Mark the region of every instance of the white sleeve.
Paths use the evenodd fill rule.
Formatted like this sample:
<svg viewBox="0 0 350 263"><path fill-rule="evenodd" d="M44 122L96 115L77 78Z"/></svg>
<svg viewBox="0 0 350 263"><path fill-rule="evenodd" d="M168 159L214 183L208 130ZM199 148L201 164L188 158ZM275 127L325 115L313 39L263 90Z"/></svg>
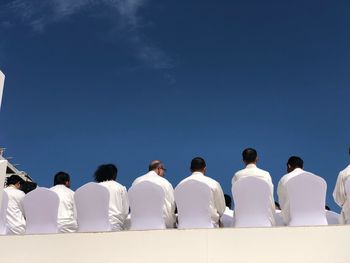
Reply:
<svg viewBox="0 0 350 263"><path fill-rule="evenodd" d="M122 214L123 212L124 219L128 216L129 212L129 204L127 192L126 187L123 187L122 194Z"/></svg>
<svg viewBox="0 0 350 263"><path fill-rule="evenodd" d="M225 200L224 195L224 194L221 187L219 183L217 183L217 185L215 189L214 190L214 199L215 205L217 209L219 215L222 216L226 208Z"/></svg>
<svg viewBox="0 0 350 263"><path fill-rule="evenodd" d="M23 195L21 194L18 198L18 200L19 208L22 213L25 219L25 214L23 204L23 202L25 195L24 191L23 193L22 191Z"/></svg>
<svg viewBox="0 0 350 263"><path fill-rule="evenodd" d="M345 186L343 177L343 173L341 171L338 176L335 188L333 192L333 197L335 202L341 207L342 207L346 200Z"/></svg>
<svg viewBox="0 0 350 263"><path fill-rule="evenodd" d="M168 186L164 188L165 192L165 201L166 209L165 214L166 212L165 218L165 222L167 227L169 228L173 228L175 225L176 220L174 212L175 212L175 207L174 190L170 183L169 184Z"/></svg>

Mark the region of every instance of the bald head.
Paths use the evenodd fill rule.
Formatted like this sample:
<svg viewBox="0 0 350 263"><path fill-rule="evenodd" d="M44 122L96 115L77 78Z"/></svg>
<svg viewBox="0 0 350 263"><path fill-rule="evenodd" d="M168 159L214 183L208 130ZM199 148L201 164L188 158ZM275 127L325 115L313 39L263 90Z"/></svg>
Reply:
<svg viewBox="0 0 350 263"><path fill-rule="evenodd" d="M149 165L149 171L155 171L159 176L163 177L164 175L165 169L163 163L159 160L153 160Z"/></svg>

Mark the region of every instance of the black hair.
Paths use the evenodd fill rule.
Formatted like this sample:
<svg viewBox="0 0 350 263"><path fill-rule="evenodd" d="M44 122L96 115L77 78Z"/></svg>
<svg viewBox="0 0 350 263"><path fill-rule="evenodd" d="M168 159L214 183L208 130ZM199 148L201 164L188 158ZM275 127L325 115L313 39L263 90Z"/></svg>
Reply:
<svg viewBox="0 0 350 263"><path fill-rule="evenodd" d="M303 163L303 161L300 157L296 156L291 156L288 160L287 165L291 166L290 167L294 169L297 168L303 168L304 161Z"/></svg>
<svg viewBox="0 0 350 263"><path fill-rule="evenodd" d="M281 210L280 204L276 201L274 202L275 204L275 209L280 210Z"/></svg>
<svg viewBox="0 0 350 263"><path fill-rule="evenodd" d="M54 177L54 186L59 185L65 185L67 181L68 182L70 181L70 177L68 173L61 171L57 173L56 173Z"/></svg>
<svg viewBox="0 0 350 263"><path fill-rule="evenodd" d="M226 208L227 207L231 209L232 203L232 199L230 195L224 194Z"/></svg>
<svg viewBox="0 0 350 263"><path fill-rule="evenodd" d="M108 181L112 180L116 180L118 171L117 167L113 164L104 164L99 166L94 174L95 181L99 183L100 182Z"/></svg>
<svg viewBox="0 0 350 263"><path fill-rule="evenodd" d="M247 164L254 163L257 159L257 151L255 149L251 148L246 148L242 153L243 161Z"/></svg>
<svg viewBox="0 0 350 263"><path fill-rule="evenodd" d="M20 176L16 175L12 175L6 179L6 186L13 185L17 184L19 182L21 184L25 183L24 182L24 181Z"/></svg>
<svg viewBox="0 0 350 263"><path fill-rule="evenodd" d="M205 160L203 158L199 157L196 157L192 159L190 168L192 172L198 171L202 171L206 166Z"/></svg>

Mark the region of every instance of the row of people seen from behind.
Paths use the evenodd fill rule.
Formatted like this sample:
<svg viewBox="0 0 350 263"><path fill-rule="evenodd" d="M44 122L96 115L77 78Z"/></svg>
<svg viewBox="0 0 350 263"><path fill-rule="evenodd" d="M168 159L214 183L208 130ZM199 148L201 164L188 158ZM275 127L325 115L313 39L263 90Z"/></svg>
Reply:
<svg viewBox="0 0 350 263"><path fill-rule="evenodd" d="M112 164L106 164L98 167L94 175L95 181L108 189L110 195L109 206L109 219L112 231L128 230L127 218L129 213L129 203L126 187L120 184L116 181L118 170L116 166ZM191 175L180 182L178 186L183 184L190 180L202 183L208 186L211 191L211 199L209 203L209 209L211 221L214 227L221 227L221 218L224 214L226 208L224 194L219 183L206 175L206 162L202 157L197 157L192 160L190 165ZM58 212L58 227L60 232L76 232L77 226L76 210L74 200L74 193L70 188L70 176L64 172L58 172L54 178L54 186L50 189L58 194L60 201ZM166 170L163 163L158 160L153 160L149 166L149 172L135 179L132 186L134 186L142 182L149 182L160 186L164 191L165 195L165 199L163 207L163 216L165 224L167 228L175 228L177 223L176 216L176 207L173 187L168 180L164 178ZM25 216L22 202L25 195L20 189L22 179L16 175L12 175L7 180L7 186L4 190L7 194L9 198L9 202L6 214L8 233L13 234L25 234ZM245 168L235 173L232 179L232 185L244 178L251 177L255 177L264 181L268 184L270 189L269 212L269 219L272 226L275 225L275 205L273 191L274 187L269 173L257 167L258 156L256 150L251 148L247 148L242 153L243 160ZM291 219L288 193L285 186L288 180L304 173L303 166L303 161L300 157L292 156L287 163L287 174L280 179L277 190L283 221L286 226ZM340 172L336 184L333 195L336 202L342 209L341 223L346 223L348 219L347 216L349 209L345 189L345 181L350 175L350 164L346 169Z"/></svg>

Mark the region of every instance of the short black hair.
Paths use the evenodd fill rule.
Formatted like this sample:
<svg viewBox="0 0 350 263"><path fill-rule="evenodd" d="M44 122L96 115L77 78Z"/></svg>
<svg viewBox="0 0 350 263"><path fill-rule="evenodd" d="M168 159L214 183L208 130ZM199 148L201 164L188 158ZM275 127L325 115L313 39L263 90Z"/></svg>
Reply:
<svg viewBox="0 0 350 263"><path fill-rule="evenodd" d="M153 162L149 164L149 171L152 171L159 167L159 166L163 164L159 161L155 162Z"/></svg>
<svg viewBox="0 0 350 263"><path fill-rule="evenodd" d="M23 184L24 181L20 176L16 175L12 175L6 179L6 186L18 184L16 183L20 182L18 183Z"/></svg>
<svg viewBox="0 0 350 263"><path fill-rule="evenodd" d="M276 201L274 202L275 204L275 209L280 210L281 210L280 204Z"/></svg>
<svg viewBox="0 0 350 263"><path fill-rule="evenodd" d="M94 174L95 181L99 183L100 182L108 181L112 180L116 180L118 171L117 167L113 164L103 164L98 167Z"/></svg>
<svg viewBox="0 0 350 263"><path fill-rule="evenodd" d="M247 164L254 163L257 159L257 151L255 149L251 148L246 148L242 153L243 161L247 163Z"/></svg>
<svg viewBox="0 0 350 263"><path fill-rule="evenodd" d="M203 158L199 157L196 157L192 159L190 168L192 172L197 171L202 171L206 166L205 160Z"/></svg>
<svg viewBox="0 0 350 263"><path fill-rule="evenodd" d="M296 156L291 156L288 160L287 165L291 166L290 167L294 169L297 168L303 168L304 161L303 163L303 161L300 157Z"/></svg>
<svg viewBox="0 0 350 263"><path fill-rule="evenodd" d="M54 186L59 185L65 185L67 181L68 182L70 181L70 177L68 173L61 171L57 173L56 173L54 177Z"/></svg>
<svg viewBox="0 0 350 263"><path fill-rule="evenodd" d="M226 208L227 207L231 209L232 203L232 199L230 195L224 194Z"/></svg>

